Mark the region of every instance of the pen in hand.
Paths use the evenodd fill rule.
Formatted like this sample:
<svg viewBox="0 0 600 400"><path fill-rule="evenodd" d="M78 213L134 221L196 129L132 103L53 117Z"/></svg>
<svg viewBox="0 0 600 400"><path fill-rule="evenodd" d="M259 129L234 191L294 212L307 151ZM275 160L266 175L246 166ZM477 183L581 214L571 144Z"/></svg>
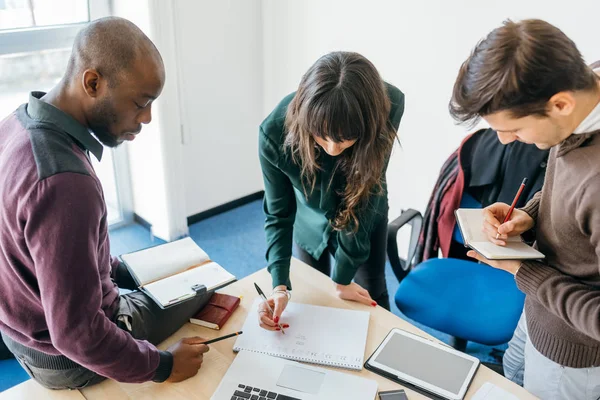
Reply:
<svg viewBox="0 0 600 400"><path fill-rule="evenodd" d="M524 178L519 188L518 192L517 192L513 201L508 211L502 224L503 224L509 221L512 213L520 196L522 192L523 191L528 179ZM498 232L496 236L496 240L498 240L500 233Z"/></svg>
<svg viewBox="0 0 600 400"><path fill-rule="evenodd" d="M274 315L274 311L271 307L266 297L263 292L260 288L255 282L254 285L258 293L261 297L265 303L271 313L272 317ZM285 332L282 325L279 323L277 323L278 326L282 333L283 334L285 334Z"/></svg>
<svg viewBox="0 0 600 400"><path fill-rule="evenodd" d="M241 335L243 332L244 331L239 331L234 333L233 333L220 337L209 340L201 343L202 344L206 345L221 341L222 340L223 340Z"/></svg>

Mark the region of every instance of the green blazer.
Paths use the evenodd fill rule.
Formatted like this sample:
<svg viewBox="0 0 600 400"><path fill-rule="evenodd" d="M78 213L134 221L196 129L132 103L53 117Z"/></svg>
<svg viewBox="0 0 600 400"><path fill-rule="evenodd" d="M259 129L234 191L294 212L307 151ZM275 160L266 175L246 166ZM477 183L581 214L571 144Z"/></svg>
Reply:
<svg viewBox="0 0 600 400"><path fill-rule="evenodd" d="M318 161L323 170L317 172L315 189L306 198L301 180L300 167L293 162L289 151L284 151L283 146L285 135L284 125L286 109L296 93L292 93L283 99L268 117L260 124L259 139L259 156L262 169L265 188L263 207L266 216L265 229L267 244L266 258L274 286L286 285L291 289L289 277L290 261L292 253L292 240L316 259L319 259L328 246L329 239L335 240L335 264L332 274L333 282L346 285L351 282L359 266L368 260L371 246L370 237L374 227L388 212L387 186L385 182L385 172L387 164L383 173L383 192L373 195L366 206L357 215L359 222L359 229L356 233L334 231L329 221L335 217L340 198L337 192L343 185L345 180L341 173L333 177L331 188L327 188L337 159L321 151ZM397 130L404 111L404 94L396 87L386 83L389 98L392 104L389 120Z"/></svg>

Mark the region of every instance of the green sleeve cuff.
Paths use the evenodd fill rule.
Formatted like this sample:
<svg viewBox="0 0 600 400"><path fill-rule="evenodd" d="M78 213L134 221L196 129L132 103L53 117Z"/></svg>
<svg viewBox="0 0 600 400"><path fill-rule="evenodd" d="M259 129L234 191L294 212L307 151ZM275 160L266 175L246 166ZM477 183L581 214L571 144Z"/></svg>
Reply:
<svg viewBox="0 0 600 400"><path fill-rule="evenodd" d="M292 290L291 283L289 277L289 266L279 265L273 265L268 268L268 270L271 275L272 279L272 286L273 288L281 285L285 285L288 290Z"/></svg>
<svg viewBox="0 0 600 400"><path fill-rule="evenodd" d="M336 283L342 285L347 285L351 283L355 275L355 269L354 271L346 269L338 268L336 267L333 272L332 275L331 279Z"/></svg>
<svg viewBox="0 0 600 400"><path fill-rule="evenodd" d="M354 278L356 273L358 269L358 265L354 263L344 255L339 252L339 249L336 255L336 260L331 277L331 278L335 283L343 285L347 285L351 283Z"/></svg>

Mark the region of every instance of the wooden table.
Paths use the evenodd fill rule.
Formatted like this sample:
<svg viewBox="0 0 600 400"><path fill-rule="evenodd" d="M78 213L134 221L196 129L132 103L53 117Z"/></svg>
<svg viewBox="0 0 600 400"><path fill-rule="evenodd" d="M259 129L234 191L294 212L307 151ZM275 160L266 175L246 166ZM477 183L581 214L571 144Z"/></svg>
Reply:
<svg viewBox="0 0 600 400"><path fill-rule="evenodd" d="M3 400L38 399L61 400L85 400L84 396L77 390L63 390L59 391L46 389L30 378L29 380L0 393L0 399Z"/></svg>
<svg viewBox="0 0 600 400"><path fill-rule="evenodd" d="M209 400L236 355L232 350L234 339L219 342L210 346L211 350L205 354L203 366L196 376L178 384L165 383L159 384L149 382L142 384L127 384L109 380L81 391L84 397L89 400L102 399L186 399ZM340 300L335 294L329 278L297 260L292 259L291 277L294 287L292 302L366 311L370 312L371 316L365 355L365 359L370 356L391 329L395 327L410 331L423 336L431 338L428 334L380 307L373 308L353 302ZM221 292L243 297L240 306L220 332L188 323L158 347L164 350L183 337L192 336L200 336L208 339L241 329L254 299L257 295L252 282L256 282L263 288L271 287L271 279L267 271L263 269L221 290ZM520 387L484 366L480 367L466 396L467 400L486 382L491 382L514 394L520 399L535 399L535 397ZM378 382L380 391L402 388L402 386L364 369L360 372L343 370L347 373L372 379ZM410 400L423 399L427 398L409 389L405 389ZM4 400L4 396L0 395L0 400Z"/></svg>

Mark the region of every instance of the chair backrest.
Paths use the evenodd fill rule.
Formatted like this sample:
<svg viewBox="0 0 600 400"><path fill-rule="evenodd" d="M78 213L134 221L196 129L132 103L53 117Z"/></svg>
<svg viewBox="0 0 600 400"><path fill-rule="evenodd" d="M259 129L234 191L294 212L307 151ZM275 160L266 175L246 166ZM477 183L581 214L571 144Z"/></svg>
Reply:
<svg viewBox="0 0 600 400"><path fill-rule="evenodd" d="M389 225L388 232L393 233L388 238L387 250L392 269L399 281L409 272L414 258L418 240L422 227L423 218L419 212L411 209L403 211L400 217ZM398 256L398 239L396 234L398 229L406 225L411 225L411 230L407 257L406 261ZM469 194L465 192L462 197L460 207L463 208L481 208L481 204ZM459 228L455 225L453 236L453 240L461 245L465 245ZM393 224L397 225L397 230L392 228Z"/></svg>

